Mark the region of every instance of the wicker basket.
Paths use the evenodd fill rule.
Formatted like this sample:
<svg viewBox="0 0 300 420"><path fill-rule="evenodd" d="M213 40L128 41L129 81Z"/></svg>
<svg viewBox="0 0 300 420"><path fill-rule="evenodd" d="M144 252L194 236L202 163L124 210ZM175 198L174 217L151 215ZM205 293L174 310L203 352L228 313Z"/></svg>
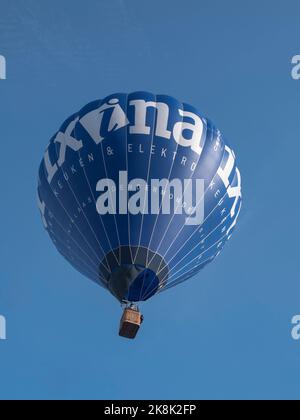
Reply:
<svg viewBox="0 0 300 420"><path fill-rule="evenodd" d="M139 329L141 325L142 320L140 312L137 312L139 311L128 308L127 307L124 311L120 324L120 326L119 335L126 338L133 339L135 338Z"/></svg>

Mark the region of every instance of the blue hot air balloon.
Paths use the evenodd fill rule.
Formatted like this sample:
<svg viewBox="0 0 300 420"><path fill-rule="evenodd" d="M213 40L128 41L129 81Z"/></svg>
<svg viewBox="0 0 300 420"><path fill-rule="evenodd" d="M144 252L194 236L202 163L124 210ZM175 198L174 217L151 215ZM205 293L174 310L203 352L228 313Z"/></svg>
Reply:
<svg viewBox="0 0 300 420"><path fill-rule="evenodd" d="M109 291L121 302L130 303L144 301L159 293L191 278L217 257L234 230L241 207L241 176L236 164L235 154L220 132L209 119L202 117L196 109L169 96L140 92L128 94L116 94L90 103L66 120L51 139L39 169L38 200L44 226L59 252L81 273Z"/></svg>

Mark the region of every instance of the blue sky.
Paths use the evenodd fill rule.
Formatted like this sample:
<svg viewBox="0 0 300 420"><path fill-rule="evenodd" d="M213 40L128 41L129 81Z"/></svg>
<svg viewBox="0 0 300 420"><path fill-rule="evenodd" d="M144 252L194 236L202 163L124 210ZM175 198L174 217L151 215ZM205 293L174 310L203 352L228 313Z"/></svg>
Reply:
<svg viewBox="0 0 300 420"><path fill-rule="evenodd" d="M6 316L8 341L0 341L0 398L135 399L300 398L300 343L291 339L291 317L300 313L299 252L299 223L298 167L300 122L299 115L300 83L291 78L291 58L300 53L299 2L295 0L242 2L238 1L170 0L101 0L73 1L1 0L0 31L0 53L7 59L7 80L0 80L1 196L1 243L0 314ZM118 91L129 92L137 90L165 93L192 104L214 121L229 139L236 152L243 179L244 205L235 235L220 257L193 280L153 299L142 306L146 321L138 338L133 342L119 339L117 329L121 310L113 297L74 271L57 253L43 229L36 205L36 186L38 165L48 141L64 119L89 101Z"/></svg>

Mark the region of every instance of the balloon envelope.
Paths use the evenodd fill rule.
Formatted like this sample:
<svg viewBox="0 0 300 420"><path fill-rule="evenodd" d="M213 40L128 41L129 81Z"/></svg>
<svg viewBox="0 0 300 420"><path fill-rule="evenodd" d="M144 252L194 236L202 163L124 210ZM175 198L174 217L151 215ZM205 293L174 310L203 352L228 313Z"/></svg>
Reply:
<svg viewBox="0 0 300 420"><path fill-rule="evenodd" d="M114 94L102 100L94 101L66 120L51 139L39 169L38 201L44 225L59 252L81 273L110 291L119 301L144 301L157 293L185 281L196 274L217 257L233 232L241 206L241 177L235 161L234 153L218 129L192 106L180 102L171 97L143 92L137 92L130 94Z"/></svg>

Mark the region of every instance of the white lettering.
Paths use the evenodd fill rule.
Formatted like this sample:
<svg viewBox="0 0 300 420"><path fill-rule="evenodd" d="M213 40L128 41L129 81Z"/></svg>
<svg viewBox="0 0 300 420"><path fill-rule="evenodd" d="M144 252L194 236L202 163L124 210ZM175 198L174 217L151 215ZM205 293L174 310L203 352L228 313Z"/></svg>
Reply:
<svg viewBox="0 0 300 420"><path fill-rule="evenodd" d="M101 192L103 192L98 199L96 205L97 210L99 214L104 215L109 213L110 214L116 214L116 190L114 181L109 179L103 179L98 182L96 187L96 191Z"/></svg>
<svg viewBox="0 0 300 420"><path fill-rule="evenodd" d="M179 113L183 118L187 118L192 119L195 123L186 122L188 121L183 121L177 122L174 126L173 131L173 135L176 142L180 145L184 147L191 147L192 150L199 155L201 155L202 151L201 141L203 132L203 123L200 117L193 113L179 109ZM184 136L185 130L191 133L190 138Z"/></svg>
<svg viewBox="0 0 300 420"><path fill-rule="evenodd" d="M221 165L219 168L217 172L217 173L221 179L226 189L230 184L229 178L234 168L235 162L235 156L233 151L226 145L225 148L228 154L228 156L224 169L221 168Z"/></svg>
<svg viewBox="0 0 300 420"><path fill-rule="evenodd" d="M129 121L117 98L108 101L108 103L105 103L100 107L90 112L83 116L80 120L81 125L82 125L97 145L105 138L101 136L101 131L103 119L105 111L110 110L111 114L107 130L109 132L116 131L128 125Z"/></svg>
<svg viewBox="0 0 300 420"><path fill-rule="evenodd" d="M41 214L44 227L47 229L48 226L46 221L45 216L46 204L40 200L39 195L37 199L38 201L38 206L40 210Z"/></svg>
<svg viewBox="0 0 300 420"><path fill-rule="evenodd" d="M70 123L65 132L66 133L59 132L56 137L54 141L54 143L58 143L60 144L59 153L59 158L57 163L60 167L64 164L65 160L67 147L68 147L74 151L77 152L83 147L83 145L82 141L80 141L71 136L72 131L73 131L78 120L79 119L76 119Z"/></svg>
<svg viewBox="0 0 300 420"><path fill-rule="evenodd" d="M0 55L0 80L5 80L6 78L6 60L4 56L2 55Z"/></svg>
<svg viewBox="0 0 300 420"><path fill-rule="evenodd" d="M147 109L150 107L157 109L157 116L155 136L162 137L167 139L171 139L171 132L167 129L168 125L169 115L169 108L167 104L160 102L156 102L141 100L130 100L130 105L135 107L135 124L129 128L131 134L142 134L149 135L151 131L150 127L146 125Z"/></svg>
<svg viewBox="0 0 300 420"><path fill-rule="evenodd" d="M0 315L0 340L6 340L6 318L4 316Z"/></svg>
<svg viewBox="0 0 300 420"><path fill-rule="evenodd" d="M300 340L300 315L297 315L293 317L292 321L292 325L294 325L293 329L291 334L293 339L296 341Z"/></svg>
<svg viewBox="0 0 300 420"><path fill-rule="evenodd" d="M295 66L292 68L292 72L291 74L293 79L295 80L299 80L300 78L300 55L297 55L292 58L292 64Z"/></svg>
<svg viewBox="0 0 300 420"><path fill-rule="evenodd" d="M149 212L154 215L175 213L173 214L182 215L184 211L188 216L186 220L186 225L198 225L204 222L204 204L201 198L204 194L204 180L196 180L196 194L194 194L193 179L184 180L176 179L171 180L165 179L152 179L150 188L145 180L137 178L128 181L128 175L127 171L119 171L119 178L118 189L113 179L102 179L97 182L96 191L101 193L97 200L96 205L97 212L101 215L112 214L130 214L134 215L141 214L149 214ZM196 196L197 205L193 207L193 197ZM117 207L117 193L118 195L118 210Z"/></svg>

